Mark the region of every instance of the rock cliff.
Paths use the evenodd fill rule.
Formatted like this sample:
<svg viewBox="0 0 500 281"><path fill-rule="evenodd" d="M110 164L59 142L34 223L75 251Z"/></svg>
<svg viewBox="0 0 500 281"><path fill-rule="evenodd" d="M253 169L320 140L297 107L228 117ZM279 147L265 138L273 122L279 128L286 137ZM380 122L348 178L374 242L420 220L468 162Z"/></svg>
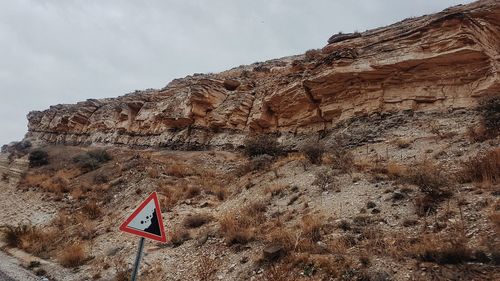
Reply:
<svg viewBox="0 0 500 281"><path fill-rule="evenodd" d="M341 123L354 118L398 112L449 112L456 109L473 108L481 96L500 94L500 1L486 0L450 8L436 14L408 19L392 25L359 33L334 35L328 40L329 44L320 50L311 50L302 55L283 58L236 68L216 74L197 74L172 81L164 89L139 91L116 98L89 100L72 105L55 105L44 111L28 113L29 125L28 139L40 142L72 144L120 144L146 146L187 147L239 145L247 134L276 132L284 136L310 135L332 131Z"/></svg>

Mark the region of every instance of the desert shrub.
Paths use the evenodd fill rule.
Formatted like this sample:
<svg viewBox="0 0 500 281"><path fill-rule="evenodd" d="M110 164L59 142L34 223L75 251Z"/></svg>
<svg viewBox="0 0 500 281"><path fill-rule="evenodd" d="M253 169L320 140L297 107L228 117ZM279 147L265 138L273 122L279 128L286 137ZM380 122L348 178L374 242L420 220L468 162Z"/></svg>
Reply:
<svg viewBox="0 0 500 281"><path fill-rule="evenodd" d="M345 141L343 137L339 136L334 139L334 140L331 146L330 150L332 166L335 169L339 170L344 173L349 173L349 174L353 171L354 165L354 156L346 147Z"/></svg>
<svg viewBox="0 0 500 281"><path fill-rule="evenodd" d="M166 168L165 172L167 175L180 178L194 175L195 173L195 171L187 165L175 163L170 166Z"/></svg>
<svg viewBox="0 0 500 281"><path fill-rule="evenodd" d="M498 135L500 128L500 95L497 95L483 99L480 103L479 109L483 118L484 126L491 136L495 136Z"/></svg>
<svg viewBox="0 0 500 281"><path fill-rule="evenodd" d="M326 149L324 145L320 143L314 142L308 142L300 147L300 150L312 164L321 164L323 155L326 151Z"/></svg>
<svg viewBox="0 0 500 281"><path fill-rule="evenodd" d="M190 233L184 228L177 228L176 230L170 233L170 239L169 243L176 247L181 245L186 241L190 239L191 239Z"/></svg>
<svg viewBox="0 0 500 281"><path fill-rule="evenodd" d="M95 219L99 218L102 214L102 212L101 208L95 201L91 201L86 204L84 204L82 208L82 212L87 215L90 219Z"/></svg>
<svg viewBox="0 0 500 281"><path fill-rule="evenodd" d="M244 151L246 155L252 157L265 154L273 156L278 156L284 154L284 148L277 142L277 138L273 136L269 135L259 135L261 136L251 137L245 139L244 144Z"/></svg>
<svg viewBox="0 0 500 281"><path fill-rule="evenodd" d="M411 143L412 142L408 139L399 138L394 141L394 142L397 147L403 149L403 148L407 148L410 147Z"/></svg>
<svg viewBox="0 0 500 281"><path fill-rule="evenodd" d="M37 150L33 150L29 155L29 166L32 167L37 167L41 166L46 165L49 163L49 156L47 152L43 150L39 149L35 149Z"/></svg>
<svg viewBox="0 0 500 281"><path fill-rule="evenodd" d="M211 221L212 219L212 217L210 215L206 214L192 214L194 215L189 215L183 219L183 226L187 228L197 228Z"/></svg>
<svg viewBox="0 0 500 281"><path fill-rule="evenodd" d="M64 266L65 267L76 267L81 265L85 263L87 256L85 248L82 244L76 244L76 243L67 247L66 247L60 251L57 258L60 264Z"/></svg>
<svg viewBox="0 0 500 281"><path fill-rule="evenodd" d="M292 270L291 270L290 266L284 263L279 263L281 264L275 264L271 266L264 272L263 276L263 280L266 281L283 281L294 280L291 274Z"/></svg>
<svg viewBox="0 0 500 281"><path fill-rule="evenodd" d="M87 172L95 170L99 168L101 164L105 163L112 159L112 158L105 150L101 149L95 149L78 155L73 158L73 162L77 164L83 171Z"/></svg>
<svg viewBox="0 0 500 281"><path fill-rule="evenodd" d="M439 264L457 264L473 260L473 255L471 250L467 247L466 242L462 235L458 233L449 234L444 237L436 235L429 235L425 236L416 243L410 246L409 251L410 255L417 258L422 261L438 263Z"/></svg>
<svg viewBox="0 0 500 281"><path fill-rule="evenodd" d="M314 180L313 185L317 185L320 189L324 191L333 189L335 180L335 178L332 171L327 169L322 169L316 173L316 179Z"/></svg>
<svg viewBox="0 0 500 281"><path fill-rule="evenodd" d="M348 231L351 230L351 226L350 222L344 219L342 219L338 224L338 228L344 231Z"/></svg>
<svg viewBox="0 0 500 281"><path fill-rule="evenodd" d="M312 242L317 242L321 240L321 230L323 226L323 223L324 219L320 216L304 216L302 219L301 225L302 235L307 239Z"/></svg>
<svg viewBox="0 0 500 281"><path fill-rule="evenodd" d="M5 182L9 182L9 175L7 173L3 173L1 179L1 180Z"/></svg>
<svg viewBox="0 0 500 281"><path fill-rule="evenodd" d="M201 188L198 186L189 186L186 191L185 194L185 198L188 199L193 198L201 194Z"/></svg>
<svg viewBox="0 0 500 281"><path fill-rule="evenodd" d="M266 236L266 240L270 245L274 245L282 247L286 252L288 252L294 250L296 240L296 236L284 227L274 227Z"/></svg>
<svg viewBox="0 0 500 281"><path fill-rule="evenodd" d="M225 187L219 186L214 186L209 192L209 194L212 194L216 196L218 200L223 201L227 197L228 193L227 189Z"/></svg>
<svg viewBox="0 0 500 281"><path fill-rule="evenodd" d="M35 227L29 224L20 224L16 226L3 226L3 240L8 246L15 247L22 249L30 253L41 256L46 257L49 251L54 247L53 240L55 237L55 232L46 231L42 231Z"/></svg>
<svg viewBox="0 0 500 281"><path fill-rule="evenodd" d="M228 245L239 244L246 244L255 238L256 227L265 222L265 214L268 202L252 202L235 211L227 213L219 220L219 228L221 233L224 237Z"/></svg>
<svg viewBox="0 0 500 281"><path fill-rule="evenodd" d="M242 165L236 169L236 173L238 176L242 176L250 172L258 171L262 171L266 170L270 168L274 160L275 159L271 156L266 154L261 154L263 155L259 155L252 157L248 163Z"/></svg>
<svg viewBox="0 0 500 281"><path fill-rule="evenodd" d="M103 184L109 182L109 179L106 175L102 174L98 174L93 177L93 179L94 183L99 184Z"/></svg>
<svg viewBox="0 0 500 281"><path fill-rule="evenodd" d="M88 152L87 153L89 156L101 163L104 163L109 161L113 158L111 156L106 150L102 149L95 149Z"/></svg>
<svg viewBox="0 0 500 281"><path fill-rule="evenodd" d="M440 198L446 197L450 195L448 190L444 189L449 186L449 180L448 176L444 175L442 167L430 161L427 160L420 163L416 163L416 164L409 167L406 175L405 180L410 183L418 186L421 192L422 192L433 197Z"/></svg>
<svg viewBox="0 0 500 281"><path fill-rule="evenodd" d="M221 218L219 222L220 226L220 230L225 240L228 245L239 244L245 244L253 239L253 233L250 226L247 221L238 219L238 217L234 214L227 214Z"/></svg>
<svg viewBox="0 0 500 281"><path fill-rule="evenodd" d="M19 247L21 240L22 237L27 235L37 230L32 226L27 224L20 224L16 226L12 226L8 225L2 227L3 229L3 240L8 246L13 247Z"/></svg>
<svg viewBox="0 0 500 281"><path fill-rule="evenodd" d="M459 174L458 173L458 178L463 182L487 182L496 183L500 182L500 149L498 148L493 150L487 151L486 153L482 152L473 157L469 158L466 162L462 163L462 168Z"/></svg>

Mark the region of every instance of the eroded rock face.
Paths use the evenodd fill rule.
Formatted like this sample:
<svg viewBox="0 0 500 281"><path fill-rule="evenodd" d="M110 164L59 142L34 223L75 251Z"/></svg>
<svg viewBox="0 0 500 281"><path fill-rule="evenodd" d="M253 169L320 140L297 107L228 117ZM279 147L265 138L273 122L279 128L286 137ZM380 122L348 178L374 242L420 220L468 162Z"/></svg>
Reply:
<svg viewBox="0 0 500 281"><path fill-rule="evenodd" d="M419 112L438 111L447 112L454 109L474 107L481 96L500 94L500 1L487 0L454 7L433 15L410 19L388 26L353 35L333 36L327 46L311 55L289 57L232 69L218 74L196 75L174 80L163 89L140 91L116 98L97 100L89 100L72 105L56 105L46 110L28 113L29 131L27 137L32 140L54 143L79 144L105 143L147 146L189 147L239 145L247 134L265 132L278 132L289 135L310 134L331 130L340 122L356 117L381 113L407 111Z"/></svg>

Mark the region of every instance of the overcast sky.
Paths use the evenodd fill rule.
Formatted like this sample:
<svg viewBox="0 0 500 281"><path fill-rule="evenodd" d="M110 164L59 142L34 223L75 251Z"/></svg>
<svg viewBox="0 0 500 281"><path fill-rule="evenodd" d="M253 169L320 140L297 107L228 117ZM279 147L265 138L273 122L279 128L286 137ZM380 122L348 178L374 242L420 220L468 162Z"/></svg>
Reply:
<svg viewBox="0 0 500 281"><path fill-rule="evenodd" d="M302 53L307 50L324 46L329 36L338 32L362 31L388 24L410 17L437 12L449 6L471 2L466 0L294 0L199 0L195 1L139 0L0 0L0 144L21 139L27 130L26 114L31 110L41 110L58 103L72 103L90 98L114 97L138 89L163 87L172 79L195 73L216 72L243 64Z"/></svg>

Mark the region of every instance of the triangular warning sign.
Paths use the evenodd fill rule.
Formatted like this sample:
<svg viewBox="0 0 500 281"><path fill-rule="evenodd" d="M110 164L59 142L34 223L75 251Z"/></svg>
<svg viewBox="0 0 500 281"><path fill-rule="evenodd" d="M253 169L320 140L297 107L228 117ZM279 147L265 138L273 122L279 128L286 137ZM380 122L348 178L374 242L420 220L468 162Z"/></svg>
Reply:
<svg viewBox="0 0 500 281"><path fill-rule="evenodd" d="M166 242L166 238L162 216L156 192L153 192L146 200L142 202L138 208L134 211L132 215L127 218L125 222L121 225L119 229L125 232L131 233L139 236L151 239L165 243Z"/></svg>

